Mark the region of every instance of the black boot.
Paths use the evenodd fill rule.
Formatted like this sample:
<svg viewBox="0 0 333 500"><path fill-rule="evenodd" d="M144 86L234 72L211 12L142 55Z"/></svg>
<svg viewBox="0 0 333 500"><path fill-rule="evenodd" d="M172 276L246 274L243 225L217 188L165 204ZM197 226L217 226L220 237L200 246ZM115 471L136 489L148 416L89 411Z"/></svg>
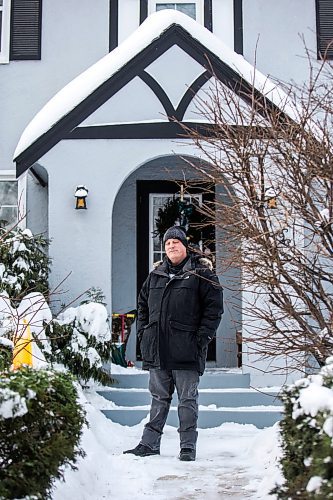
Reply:
<svg viewBox="0 0 333 500"><path fill-rule="evenodd" d="M160 455L160 451L158 450L153 450L147 446L143 445L144 444L140 444L134 448L129 450L123 451L123 454L132 454L136 456L143 457L154 455Z"/></svg>
<svg viewBox="0 0 333 500"><path fill-rule="evenodd" d="M196 451L193 449L186 448L182 448L179 455L179 460L184 461L195 461L196 457Z"/></svg>

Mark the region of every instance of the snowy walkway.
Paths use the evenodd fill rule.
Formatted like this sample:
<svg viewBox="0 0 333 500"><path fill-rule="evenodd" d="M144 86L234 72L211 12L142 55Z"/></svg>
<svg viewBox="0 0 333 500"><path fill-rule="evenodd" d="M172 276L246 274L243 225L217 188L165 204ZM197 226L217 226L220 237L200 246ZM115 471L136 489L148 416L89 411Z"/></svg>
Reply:
<svg viewBox="0 0 333 500"><path fill-rule="evenodd" d="M173 427L166 427L162 442L161 456L141 458L122 454L123 450L135 446L140 440L143 424L132 427L124 427L107 420L101 412L86 401L85 405L90 428L84 431L82 445L87 454L86 458L78 460L78 471L67 470L65 476L65 483L57 482L52 500L99 500L103 499L126 500L190 500L194 499L217 500L233 498L234 500L249 499L274 499L266 494L280 475L276 467L276 457L279 453L276 427L260 430L251 425L225 424L218 428L199 430L197 462L188 463L180 462L177 458L179 447L178 433ZM95 396L91 393L86 396L94 402Z"/></svg>

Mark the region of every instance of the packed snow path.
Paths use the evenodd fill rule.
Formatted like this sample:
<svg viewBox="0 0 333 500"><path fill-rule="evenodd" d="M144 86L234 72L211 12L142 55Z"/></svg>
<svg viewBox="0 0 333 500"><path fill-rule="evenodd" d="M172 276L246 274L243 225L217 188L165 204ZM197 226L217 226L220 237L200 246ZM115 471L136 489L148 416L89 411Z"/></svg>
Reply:
<svg viewBox="0 0 333 500"><path fill-rule="evenodd" d="M82 402L86 408L89 427L85 429L82 439L82 446L86 453L86 458L78 460L78 471L67 470L65 474L65 482L57 482L52 500L99 500L103 499L132 500L152 499L157 500L190 500L195 499L218 500L232 498L236 500L247 499L274 499L268 493L280 476L276 466L276 458L279 452L277 440L277 426L261 430L251 425L224 424L217 428L199 430L196 462L180 462L177 458L179 451L179 438L176 428L166 426L162 440L161 455L143 458L122 454L123 450L136 446L142 433L143 423L132 427L124 427L109 420L97 409L82 397ZM96 395L91 392L87 392L86 397L94 402Z"/></svg>

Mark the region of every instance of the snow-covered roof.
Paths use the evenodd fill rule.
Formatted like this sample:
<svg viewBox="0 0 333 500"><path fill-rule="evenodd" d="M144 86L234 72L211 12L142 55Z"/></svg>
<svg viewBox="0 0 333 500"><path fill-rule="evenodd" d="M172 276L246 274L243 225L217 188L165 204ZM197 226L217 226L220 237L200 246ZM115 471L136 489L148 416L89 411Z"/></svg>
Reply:
<svg viewBox="0 0 333 500"><path fill-rule="evenodd" d="M171 26L178 25L194 39L199 42L237 73L247 82L252 85L275 105L282 108L292 119L296 116L292 105L286 106L288 97L278 86L257 70L240 55L238 55L207 29L186 15L174 10L162 10L149 16L141 26L120 45L110 53L105 56L73 80L62 89L38 112L25 129L19 141L14 154L14 159L16 159L54 127L58 122L72 111L90 95L111 77L117 73L136 56L162 35Z"/></svg>

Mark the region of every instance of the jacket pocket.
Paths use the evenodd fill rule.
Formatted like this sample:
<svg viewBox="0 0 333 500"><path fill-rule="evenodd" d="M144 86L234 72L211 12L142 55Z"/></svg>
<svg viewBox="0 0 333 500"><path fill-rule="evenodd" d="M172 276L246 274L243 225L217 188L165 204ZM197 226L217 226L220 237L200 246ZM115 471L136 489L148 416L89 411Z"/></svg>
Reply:
<svg viewBox="0 0 333 500"><path fill-rule="evenodd" d="M145 326L143 331L142 338L140 345L141 352L142 356L144 362L151 363L155 361L157 354L157 323L158 322L154 321Z"/></svg>
<svg viewBox="0 0 333 500"><path fill-rule="evenodd" d="M196 361L198 352L197 343L196 328L191 325L187 325L176 321L170 320L169 349L171 359L176 362L183 363L192 363Z"/></svg>

